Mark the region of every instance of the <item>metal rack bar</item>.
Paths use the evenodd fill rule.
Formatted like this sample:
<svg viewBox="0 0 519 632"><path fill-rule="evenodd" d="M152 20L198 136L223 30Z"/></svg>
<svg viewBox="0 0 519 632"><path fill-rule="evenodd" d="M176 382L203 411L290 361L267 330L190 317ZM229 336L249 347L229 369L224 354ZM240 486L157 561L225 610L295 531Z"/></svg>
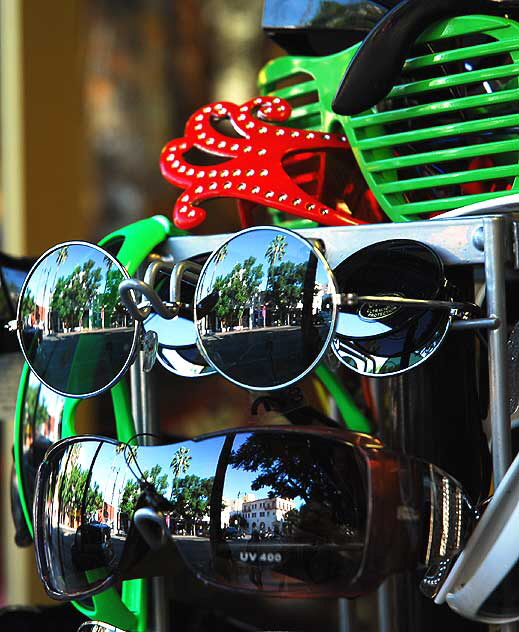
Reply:
<svg viewBox="0 0 519 632"><path fill-rule="evenodd" d="M148 374L143 369L143 353L139 352L137 361L132 365L131 374L132 412L136 433L145 433L156 434L160 429L156 428L152 414L151 397ZM169 627L167 601L165 595L165 577L154 577L150 579L149 591L150 603L149 616L152 621L148 622L150 632L169 632ZM152 443L152 439L145 435L140 442L144 445Z"/></svg>
<svg viewBox="0 0 519 632"><path fill-rule="evenodd" d="M490 401L489 401L492 437L492 447L494 478L495 486L499 484L511 462L511 426L509 410L506 350L507 335L506 324L505 269L505 226L501 217L484 218L485 274L488 317L496 315L500 323L498 327L488 331L489 375Z"/></svg>
<svg viewBox="0 0 519 632"><path fill-rule="evenodd" d="M484 264L485 258L478 238L484 231L484 217L468 217L446 220L412 222L403 224L385 224L301 229L294 232L312 240L320 240L325 246L326 257L331 267L335 267L344 259L359 250L374 243L391 239L409 239L419 241L435 249L446 265ZM205 253L209 254L229 238L231 234L171 237L161 246L161 255L171 255L176 262L182 261ZM508 227L513 224L511 216L500 216Z"/></svg>

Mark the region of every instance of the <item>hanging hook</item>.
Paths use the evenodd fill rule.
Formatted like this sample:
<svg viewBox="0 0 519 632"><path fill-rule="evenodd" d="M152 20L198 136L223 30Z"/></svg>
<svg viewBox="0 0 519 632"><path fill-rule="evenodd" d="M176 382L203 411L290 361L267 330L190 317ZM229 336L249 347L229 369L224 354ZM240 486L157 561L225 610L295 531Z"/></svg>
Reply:
<svg viewBox="0 0 519 632"><path fill-rule="evenodd" d="M177 316L180 307L177 303L167 304L163 301L155 290L148 284L143 281L133 278L122 281L119 286L119 293L121 301L130 313L132 317L141 322L147 318L153 309L158 315L165 319L171 319ZM143 307L139 307L136 302L132 291L140 292L148 300L150 304Z"/></svg>

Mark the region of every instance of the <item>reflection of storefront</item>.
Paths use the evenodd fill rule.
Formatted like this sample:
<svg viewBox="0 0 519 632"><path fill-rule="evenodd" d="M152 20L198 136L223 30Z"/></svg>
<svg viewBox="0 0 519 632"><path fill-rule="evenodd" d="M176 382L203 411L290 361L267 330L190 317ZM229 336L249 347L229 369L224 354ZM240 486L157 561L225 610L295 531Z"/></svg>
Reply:
<svg viewBox="0 0 519 632"><path fill-rule="evenodd" d="M48 315L45 307L40 305L35 305L33 311L28 315L26 324L30 327L38 328L45 332L46 332L48 328L48 324L46 321Z"/></svg>
<svg viewBox="0 0 519 632"><path fill-rule="evenodd" d="M115 524L114 520L115 512L114 506L106 502L103 502L103 507L98 510L97 514L97 518L98 522L102 522L109 525L113 528Z"/></svg>
<svg viewBox="0 0 519 632"><path fill-rule="evenodd" d="M295 508L295 504L293 500L277 497L273 498L249 499L242 501L240 512L235 512L234 515L239 515L243 520L242 522L244 531L250 534L255 531L270 533L282 533L286 514ZM223 514L222 515L222 526L224 525Z"/></svg>
<svg viewBox="0 0 519 632"><path fill-rule="evenodd" d="M255 494L245 494L244 496L233 499L224 498L223 503L224 507L221 513L221 526L224 528L232 525L240 527L245 529L245 525L240 525L240 519L243 515L242 510L244 503L255 500Z"/></svg>

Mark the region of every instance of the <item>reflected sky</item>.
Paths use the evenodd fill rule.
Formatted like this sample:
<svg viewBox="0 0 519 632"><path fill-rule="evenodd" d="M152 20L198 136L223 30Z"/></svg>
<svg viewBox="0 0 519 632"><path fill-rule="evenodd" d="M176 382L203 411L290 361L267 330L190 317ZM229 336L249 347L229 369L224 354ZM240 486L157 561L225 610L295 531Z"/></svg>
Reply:
<svg viewBox="0 0 519 632"><path fill-rule="evenodd" d="M276 259L273 265L278 265L283 262L290 261L296 265L308 263L311 245L307 242L289 234L267 229L260 229L241 234L232 239L220 249L214 252L206 269L197 289L197 297L202 298L209 293L217 277L229 275L238 262L243 261L253 256L256 260L255 265L263 265L263 278L259 285L258 291L266 291L268 280L269 261L266 256L267 250L278 234L285 239L286 247L282 256ZM328 274L323 265L317 265L316 284L328 285ZM220 258L219 254L226 248L228 252L224 258Z"/></svg>
<svg viewBox="0 0 519 632"><path fill-rule="evenodd" d="M172 319L168 320L161 317L153 312L143 323L145 331L153 331L157 333L159 344L171 346L179 346L179 347L196 344L196 328L192 320L177 316Z"/></svg>
<svg viewBox="0 0 519 632"><path fill-rule="evenodd" d="M37 304L46 307L51 298L55 285L60 278L65 278L70 275L77 266L81 266L91 259L95 264L94 268L101 268L102 278L97 293L103 293L107 272L116 264L106 259L109 254L87 245L74 244L57 249L48 255L38 265L32 274L26 290L30 290L34 297ZM65 248L69 249L64 253ZM58 259L62 260L58 264Z"/></svg>
<svg viewBox="0 0 519 632"><path fill-rule="evenodd" d="M174 480L174 474L171 464L176 453L182 448L186 448L191 459L187 461L185 469L179 474L179 478L191 475L195 475L202 479L210 478L215 476L219 456L226 437L216 437L200 441L188 441L166 446L139 446L136 451L138 464L141 471L149 471L157 465L161 467L160 477L165 474L168 476L168 486L164 494L169 498ZM140 471L131 463L130 449L118 451L116 444L104 443L99 452L92 473L92 486L98 485L105 498L113 496L115 485L119 491L128 481L136 481ZM258 471L250 472L228 465L225 479L224 498L237 498L252 493L257 498L266 498L270 490L266 487L252 492L251 485L258 475ZM76 463L83 470L89 470L99 444L97 441L83 442ZM238 433L233 444L234 452L250 437L250 433ZM134 473L126 464L129 459Z"/></svg>

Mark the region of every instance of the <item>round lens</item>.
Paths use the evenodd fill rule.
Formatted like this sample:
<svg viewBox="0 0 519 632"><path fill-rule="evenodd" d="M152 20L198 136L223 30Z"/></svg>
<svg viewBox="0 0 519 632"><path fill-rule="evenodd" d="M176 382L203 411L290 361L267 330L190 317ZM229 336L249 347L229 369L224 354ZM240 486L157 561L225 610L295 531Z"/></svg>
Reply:
<svg viewBox="0 0 519 632"><path fill-rule="evenodd" d="M426 360L439 346L447 332L450 322L449 310L427 310L395 305L382 305L363 303L355 307L340 307L332 349L343 363L358 373L369 376L394 374L403 372ZM393 240L373 245L359 251L341 263L334 271L339 290L344 293L354 293L360 296L390 296L420 299L445 299L445 280L441 261L434 251L420 243L408 240Z"/></svg>
<svg viewBox="0 0 519 632"><path fill-rule="evenodd" d="M195 296L195 319L200 347L207 359L224 377L241 386L254 390L270 390L284 387L302 378L317 364L328 346L334 328L336 313L334 298L336 286L328 266L322 254L306 240L293 232L273 227L263 227L244 231L234 236L210 256L201 273ZM200 313L199 305L203 305L203 317Z"/></svg>
<svg viewBox="0 0 519 632"><path fill-rule="evenodd" d="M133 323L119 300L118 288L121 281L128 278L126 271L112 256L97 246L80 242L69 242L55 247L40 258L30 272L22 289L18 307L18 333L22 349L29 366L41 381L57 393L72 397L86 397L95 395L113 385L122 375L130 363L137 340L137 323Z"/></svg>

